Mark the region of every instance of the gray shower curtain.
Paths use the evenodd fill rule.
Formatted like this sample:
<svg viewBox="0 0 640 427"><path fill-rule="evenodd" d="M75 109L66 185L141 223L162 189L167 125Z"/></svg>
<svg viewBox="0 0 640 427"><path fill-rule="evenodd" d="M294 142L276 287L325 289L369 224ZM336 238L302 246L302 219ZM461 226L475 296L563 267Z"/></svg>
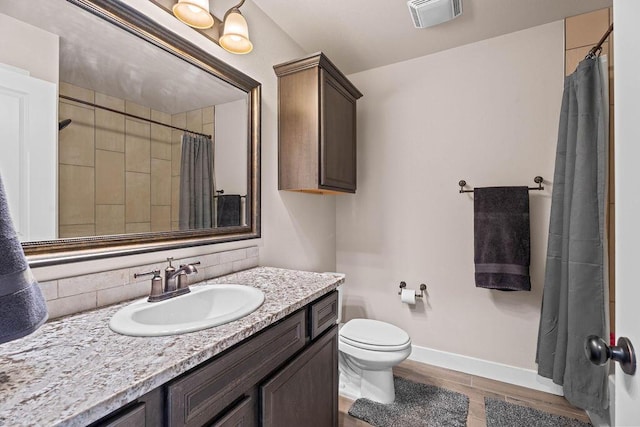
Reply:
<svg viewBox="0 0 640 427"><path fill-rule="evenodd" d="M214 197L215 191L213 165L213 141L206 136L187 134L182 135L182 150L180 180L179 213L179 230L210 228L214 227Z"/></svg>
<svg viewBox="0 0 640 427"><path fill-rule="evenodd" d="M558 138L552 198L545 280L536 358L539 374L563 386L565 396L569 402L581 408L600 411L608 406L607 381L608 367L592 365L585 356L584 345L587 336L593 334L608 339L605 302L606 270L606 248L605 215L608 145L608 117L606 87L603 83L599 58L582 60L574 73L565 79Z"/></svg>

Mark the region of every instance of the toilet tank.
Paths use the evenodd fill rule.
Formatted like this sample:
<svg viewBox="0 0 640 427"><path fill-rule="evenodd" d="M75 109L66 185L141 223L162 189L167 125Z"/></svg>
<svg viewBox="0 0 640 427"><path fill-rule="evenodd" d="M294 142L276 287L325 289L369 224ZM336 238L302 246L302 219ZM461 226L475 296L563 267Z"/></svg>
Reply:
<svg viewBox="0 0 640 427"><path fill-rule="evenodd" d="M338 298L337 317L336 324L341 324L342 314L343 293L343 289L344 283L340 284L336 289L338 293ZM347 276L343 273L331 272L326 272L322 274L328 274L334 276L334 277L343 279Z"/></svg>

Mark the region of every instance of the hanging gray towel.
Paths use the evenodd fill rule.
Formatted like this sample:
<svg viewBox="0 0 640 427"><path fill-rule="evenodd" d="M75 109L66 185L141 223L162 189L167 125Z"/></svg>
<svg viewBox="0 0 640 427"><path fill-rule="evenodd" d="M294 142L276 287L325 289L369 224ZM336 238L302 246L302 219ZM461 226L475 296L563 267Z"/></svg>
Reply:
<svg viewBox="0 0 640 427"><path fill-rule="evenodd" d="M217 227L240 226L241 210L241 195L220 195L217 199Z"/></svg>
<svg viewBox="0 0 640 427"><path fill-rule="evenodd" d="M530 250L529 196L527 187L490 187L474 189L474 237L475 279L477 287L510 291L521 290L530 291L531 286L529 276Z"/></svg>
<svg viewBox="0 0 640 427"><path fill-rule="evenodd" d="M21 244L13 226L3 185L0 176L0 254L2 258L0 265L0 344L26 336L33 332L45 322L48 316L46 304L38 284L34 278L23 252Z"/></svg>

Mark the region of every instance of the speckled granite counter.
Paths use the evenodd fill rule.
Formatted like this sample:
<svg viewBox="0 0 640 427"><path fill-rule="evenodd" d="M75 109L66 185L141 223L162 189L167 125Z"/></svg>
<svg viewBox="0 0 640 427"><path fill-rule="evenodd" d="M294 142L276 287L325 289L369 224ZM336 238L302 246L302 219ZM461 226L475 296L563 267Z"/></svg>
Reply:
<svg viewBox="0 0 640 427"><path fill-rule="evenodd" d="M129 337L112 332L108 326L109 319L124 303L75 315L48 323L33 334L23 339L0 345L0 426L46 426L59 425L82 426L94 421L218 354L334 289L342 281L329 275L264 267L260 267L211 280L203 283L233 283L251 285L265 292L265 302L260 308L242 319L220 326L187 334L163 337Z"/></svg>

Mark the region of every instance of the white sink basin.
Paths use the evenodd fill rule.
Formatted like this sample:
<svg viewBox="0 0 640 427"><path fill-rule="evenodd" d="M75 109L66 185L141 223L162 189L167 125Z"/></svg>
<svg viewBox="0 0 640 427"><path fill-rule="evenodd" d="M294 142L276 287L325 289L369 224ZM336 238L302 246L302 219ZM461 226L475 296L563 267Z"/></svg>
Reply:
<svg viewBox="0 0 640 427"><path fill-rule="evenodd" d="M114 331L125 335L138 336L159 336L179 334L200 330L220 325L242 318L257 309L264 302L264 293L260 290L249 286L228 284L216 284L214 285L203 285L192 287L190 293L159 302L149 303L146 298L134 302L118 311L110 320L109 327Z"/></svg>

